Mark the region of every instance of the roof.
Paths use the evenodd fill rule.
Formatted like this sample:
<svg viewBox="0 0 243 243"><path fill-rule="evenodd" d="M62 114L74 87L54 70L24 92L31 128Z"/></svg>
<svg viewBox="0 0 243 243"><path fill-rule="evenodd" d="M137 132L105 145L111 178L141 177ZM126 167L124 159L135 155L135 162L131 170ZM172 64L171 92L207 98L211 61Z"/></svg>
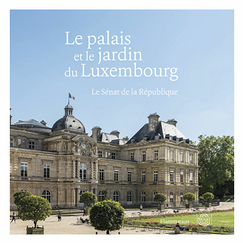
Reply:
<svg viewBox="0 0 243 243"><path fill-rule="evenodd" d="M15 126L27 129L34 130L38 131L51 132L51 128L48 127L37 121L33 119L28 119L30 120L23 121L19 121L16 123L12 125Z"/></svg>
<svg viewBox="0 0 243 243"><path fill-rule="evenodd" d="M135 142L139 142L144 139L148 141L149 140L155 140L155 136L159 136L159 138L167 138L168 136L173 137L181 138L186 139L186 138L178 129L178 128L171 124L161 121L159 121L154 131L149 132L149 125L147 122L128 142L127 141L128 145L132 141L130 140L135 139Z"/></svg>
<svg viewBox="0 0 243 243"><path fill-rule="evenodd" d="M59 119L59 120L55 122L52 128L52 132L64 129L74 131L78 131L82 133L85 133L85 128L83 124L77 119L73 116L65 116Z"/></svg>
<svg viewBox="0 0 243 243"><path fill-rule="evenodd" d="M123 139L119 139L119 137L117 135L109 133L101 132L97 139L97 141L98 141L106 143L118 144L119 145L123 145L127 142ZM92 138L92 135L91 136Z"/></svg>
<svg viewBox="0 0 243 243"><path fill-rule="evenodd" d="M84 133L85 133L85 128L81 121L80 121L76 118L73 115L73 107L68 103L69 104L64 107L65 113L63 117L56 121L52 127L52 132L62 130L64 129L77 132Z"/></svg>

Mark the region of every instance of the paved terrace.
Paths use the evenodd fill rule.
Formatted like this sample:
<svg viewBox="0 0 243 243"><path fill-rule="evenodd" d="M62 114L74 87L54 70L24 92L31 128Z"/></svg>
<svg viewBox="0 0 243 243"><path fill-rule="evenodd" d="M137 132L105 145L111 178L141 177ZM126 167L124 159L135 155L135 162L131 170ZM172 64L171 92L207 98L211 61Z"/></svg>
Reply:
<svg viewBox="0 0 243 243"><path fill-rule="evenodd" d="M81 213L76 213L71 215L62 215L62 219L59 223L56 215L52 215L44 221L39 221L37 226L44 226L45 234L87 234L96 234L97 231L99 235L100 234L105 234L105 231L99 231L95 230L92 226L86 223L82 224L77 224L77 219L81 216L84 218ZM119 231L121 235L122 234L174 234L174 232L170 230L166 230L150 229L140 228L124 227L118 231L112 231L111 234L114 235L118 234ZM17 218L16 223L12 222L10 225L10 234L26 234L26 226L33 226L33 221L23 221ZM212 207L211 209L216 209L226 210L234 207L234 203L221 203L221 205L216 207ZM140 211L139 209L125 209L126 218L127 217L137 216ZM144 209L141 215L151 215L157 212L152 209ZM173 212L174 209L168 209L167 212ZM191 232L184 232L183 230L183 234L192 234ZM205 208L201 208L200 210L205 210ZM194 234L198 233L193 233Z"/></svg>

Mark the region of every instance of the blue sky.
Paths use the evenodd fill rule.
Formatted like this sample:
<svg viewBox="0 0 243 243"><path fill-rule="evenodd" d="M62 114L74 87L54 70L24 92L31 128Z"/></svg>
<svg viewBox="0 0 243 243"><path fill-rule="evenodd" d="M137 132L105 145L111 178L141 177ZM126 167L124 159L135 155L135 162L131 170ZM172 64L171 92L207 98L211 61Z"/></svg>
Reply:
<svg viewBox="0 0 243 243"><path fill-rule="evenodd" d="M10 14L10 103L13 124L19 120L35 119L39 121L44 119L50 128L60 118L64 115L64 107L67 103L68 91L75 97L75 101L71 101L75 117L82 121L90 136L93 126L100 126L103 132L120 131L121 137L127 136L131 137L135 133L148 121L147 116L151 113L157 112L163 121L173 118L178 121L177 127L188 138L196 142L200 134L220 136L225 135L234 135L234 12L229 10L180 10L176 11L162 10L90 10L76 11L12 10ZM96 36L105 35L108 29L111 36L116 35L130 35L131 44L126 47L131 47L132 51L141 51L143 61L137 61L137 65L141 67L174 67L178 68L178 80L173 82L166 78L145 77L85 78L80 77L72 78L65 77L64 73L68 67L80 71L81 63L85 63L88 67L124 67L133 66L134 62L128 61L103 62L98 65L96 60L92 62L77 62L73 60L73 55L87 52L87 36L92 35ZM169 97L163 96L95 96L90 93L92 89L99 90L103 88L113 90L132 89L151 89L162 88L168 90L178 90L178 95ZM122 51L124 46L96 45L89 51L97 56L100 46L102 51ZM65 31L70 31L70 40L79 34L83 37L83 45L65 45Z"/></svg>

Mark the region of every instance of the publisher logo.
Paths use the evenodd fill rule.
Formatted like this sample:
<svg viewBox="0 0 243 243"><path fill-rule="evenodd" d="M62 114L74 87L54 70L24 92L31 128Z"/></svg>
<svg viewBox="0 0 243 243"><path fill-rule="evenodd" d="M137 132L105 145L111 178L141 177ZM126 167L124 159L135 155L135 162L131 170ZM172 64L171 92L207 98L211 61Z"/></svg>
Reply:
<svg viewBox="0 0 243 243"><path fill-rule="evenodd" d="M209 215L205 213L201 214L197 216L197 222L201 225L208 225L212 224L212 216Z"/></svg>

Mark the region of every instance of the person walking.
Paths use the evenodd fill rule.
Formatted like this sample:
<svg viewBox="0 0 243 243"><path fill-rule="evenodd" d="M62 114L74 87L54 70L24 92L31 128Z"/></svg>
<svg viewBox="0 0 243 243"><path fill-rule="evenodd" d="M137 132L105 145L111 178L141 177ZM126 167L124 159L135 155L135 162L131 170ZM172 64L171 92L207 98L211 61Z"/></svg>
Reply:
<svg viewBox="0 0 243 243"><path fill-rule="evenodd" d="M59 210L58 213L58 222L61 221L61 214Z"/></svg>
<svg viewBox="0 0 243 243"><path fill-rule="evenodd" d="M140 212L142 212L143 208L142 203L140 206Z"/></svg>
<svg viewBox="0 0 243 243"><path fill-rule="evenodd" d="M14 221L16 224L16 219L15 212L13 212L12 219L10 223L12 223Z"/></svg>

